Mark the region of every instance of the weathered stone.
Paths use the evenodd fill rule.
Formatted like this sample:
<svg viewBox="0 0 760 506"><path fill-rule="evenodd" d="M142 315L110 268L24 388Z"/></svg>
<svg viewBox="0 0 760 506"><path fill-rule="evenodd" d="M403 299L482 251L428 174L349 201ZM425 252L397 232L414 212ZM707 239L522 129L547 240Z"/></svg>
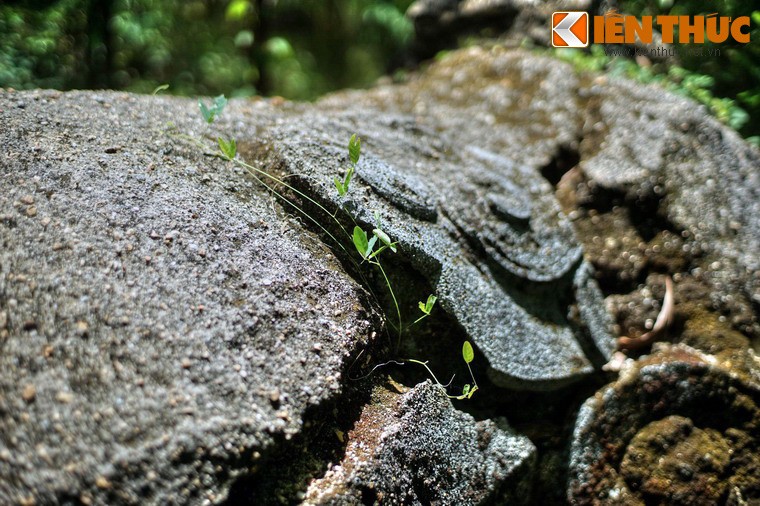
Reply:
<svg viewBox="0 0 760 506"><path fill-rule="evenodd" d="M5 336L0 339L0 504L34 501L39 505L79 500L86 503L155 504L222 501L235 479L279 450L274 443L302 431L305 411L335 400L343 390L342 374L381 325L362 300L366 296L319 240L273 207L270 196L225 164L203 156L201 149L187 148L163 132L168 118L186 133L200 126L194 101L99 93L103 104L94 101L95 93L23 93L28 105L21 115L10 107L17 93L0 93L0 206L14 218L0 222L0 298ZM10 206L11 201L34 198L38 219ZM245 105L248 117L265 117L270 109L262 103ZM55 118L56 128L40 128L39 118ZM113 144L122 148L104 159L103 150ZM234 182L238 192L224 191L224 182ZM273 387L279 392L277 406L270 401ZM241 121L243 107L229 114ZM51 217L45 228L39 215ZM313 309L317 299L323 310Z"/></svg>
<svg viewBox="0 0 760 506"><path fill-rule="evenodd" d="M375 387L373 402L365 407L358 422L349 434L344 460L330 469L323 478L312 483L307 493L305 504L342 505L365 504L529 504L532 472L535 462L535 447L526 437L515 435L508 426L489 420L476 422L471 416L455 410L441 388L427 381L402 394L388 386Z"/></svg>
<svg viewBox="0 0 760 506"><path fill-rule="evenodd" d="M571 504L643 504L651 502L666 502L670 504L714 504L728 495L747 501L760 499L757 436L760 430L760 359L750 350L734 351L713 356L704 354L684 345L661 345L652 356L636 362L630 360L617 382L604 388L586 402L580 410L572 441L568 498Z"/></svg>
<svg viewBox="0 0 760 506"><path fill-rule="evenodd" d="M760 301L760 194L760 151L747 143L736 133L723 125L689 100L622 81L607 82L603 79L590 88L587 127L581 147L581 169L598 193L605 191L620 195L634 206L633 212L647 213L649 219L664 221L660 238L654 237L653 247L672 245L670 255L700 267L690 273L701 280L711 292L711 305L720 311L733 313L737 320L737 327L760 340L760 326L751 308ZM633 223L642 221L642 217L633 216Z"/></svg>

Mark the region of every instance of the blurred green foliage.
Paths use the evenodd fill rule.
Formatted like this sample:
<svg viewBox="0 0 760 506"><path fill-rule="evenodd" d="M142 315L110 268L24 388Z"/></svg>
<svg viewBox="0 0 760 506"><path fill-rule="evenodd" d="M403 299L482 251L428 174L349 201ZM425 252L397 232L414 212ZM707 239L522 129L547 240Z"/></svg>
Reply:
<svg viewBox="0 0 760 506"><path fill-rule="evenodd" d="M346 87L365 87L393 68L411 38L412 26L402 15L412 0L73 0L17 1L0 3L0 86L21 89L41 87L61 89L86 88L109 88L148 93L161 84L169 83L169 93L240 96L255 94L278 95L293 99L313 99L328 91Z"/></svg>
<svg viewBox="0 0 760 506"><path fill-rule="evenodd" d="M652 61L642 66L630 58L605 55L603 47L591 45L589 53L575 50L559 50L554 53L561 58L568 59L580 68L587 70L606 71L614 75L622 75L647 83L656 83L675 92L686 95L707 106L717 118L737 130L754 143L760 145L760 11L752 9L752 3L735 0L719 0L712 2L689 0L628 0L622 2L622 11L636 16L665 14L684 15L712 14L717 12L721 16L751 16L750 43L740 44L732 41L721 44L705 43L703 56L690 55L688 51L681 52L678 61ZM719 55L711 54L716 48L720 51Z"/></svg>

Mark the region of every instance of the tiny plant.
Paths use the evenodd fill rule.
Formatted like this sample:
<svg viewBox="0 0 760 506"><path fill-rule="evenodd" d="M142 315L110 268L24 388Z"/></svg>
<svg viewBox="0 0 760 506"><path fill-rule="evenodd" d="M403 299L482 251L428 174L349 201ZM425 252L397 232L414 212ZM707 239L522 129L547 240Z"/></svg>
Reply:
<svg viewBox="0 0 760 506"><path fill-rule="evenodd" d="M334 183L337 189L339 196L344 197L348 192L350 183L360 157L361 147L361 139L355 134L353 134L349 141L348 148L351 165L347 169L343 181L337 176L334 177Z"/></svg>
<svg viewBox="0 0 760 506"><path fill-rule="evenodd" d="M152 95L156 95L160 92L165 90L169 88L169 84L163 84L158 86L153 90Z"/></svg>
<svg viewBox="0 0 760 506"><path fill-rule="evenodd" d="M429 316L437 299L436 295L430 294L425 302L421 302L423 301L418 302L418 307L423 314L413 323L416 323Z"/></svg>
<svg viewBox="0 0 760 506"><path fill-rule="evenodd" d="M227 141L220 137L216 139L221 152L227 160L234 160L237 150L236 142L234 138Z"/></svg>
<svg viewBox="0 0 760 506"><path fill-rule="evenodd" d="M220 95L215 97L212 105L209 109L199 98L198 104L202 115L206 122L209 124L213 123L216 117L220 115L227 103L227 100L224 95Z"/></svg>
<svg viewBox="0 0 760 506"><path fill-rule="evenodd" d="M460 395L451 395L447 393L448 398L460 400L470 399L479 388L471 369L470 364L474 359L474 351L469 341L464 341L462 351L462 356L467 366L471 376L472 384L465 384ZM434 374L427 364L427 361L423 362L415 359L406 359L407 362L415 363L423 366L428 372L439 387L445 390L445 386L439 382Z"/></svg>

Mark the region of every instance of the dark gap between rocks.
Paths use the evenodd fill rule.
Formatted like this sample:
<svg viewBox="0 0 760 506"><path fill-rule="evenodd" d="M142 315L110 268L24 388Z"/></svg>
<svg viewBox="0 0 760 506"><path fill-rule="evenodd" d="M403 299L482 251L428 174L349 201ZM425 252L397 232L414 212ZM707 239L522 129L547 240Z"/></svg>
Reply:
<svg viewBox="0 0 760 506"><path fill-rule="evenodd" d="M345 453L348 432L359 419L362 409L369 401L372 386L367 383L350 382L346 392L324 404L307 410L303 415L304 426L301 432L289 439L280 434L279 440L272 445L277 451L258 460L251 459L250 473L236 479L223 506L234 506L295 504L301 501L311 480L323 476L330 464L340 462Z"/></svg>
<svg viewBox="0 0 760 506"><path fill-rule="evenodd" d="M580 161L580 152L575 148L570 147L566 145L561 145L548 164L540 169L541 175L555 188L559 182L566 173L578 165Z"/></svg>

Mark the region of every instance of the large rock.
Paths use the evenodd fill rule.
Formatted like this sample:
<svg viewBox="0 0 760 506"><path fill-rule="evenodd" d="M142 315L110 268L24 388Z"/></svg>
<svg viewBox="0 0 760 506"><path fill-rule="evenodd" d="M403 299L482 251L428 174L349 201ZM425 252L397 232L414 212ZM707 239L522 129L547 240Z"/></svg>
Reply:
<svg viewBox="0 0 760 506"><path fill-rule="evenodd" d="M279 450L275 443L301 432L306 411L335 400L343 391L343 373L358 352L369 346L380 323L364 301L366 294L343 270L322 242L276 208L270 196L232 168L162 133L169 118L186 133L199 126L193 101L116 94L32 92L0 95L0 195L0 504L62 502L156 504L222 501L234 480ZM248 118L262 118L273 111L262 104L246 107ZM231 116L242 122L242 104Z"/></svg>

